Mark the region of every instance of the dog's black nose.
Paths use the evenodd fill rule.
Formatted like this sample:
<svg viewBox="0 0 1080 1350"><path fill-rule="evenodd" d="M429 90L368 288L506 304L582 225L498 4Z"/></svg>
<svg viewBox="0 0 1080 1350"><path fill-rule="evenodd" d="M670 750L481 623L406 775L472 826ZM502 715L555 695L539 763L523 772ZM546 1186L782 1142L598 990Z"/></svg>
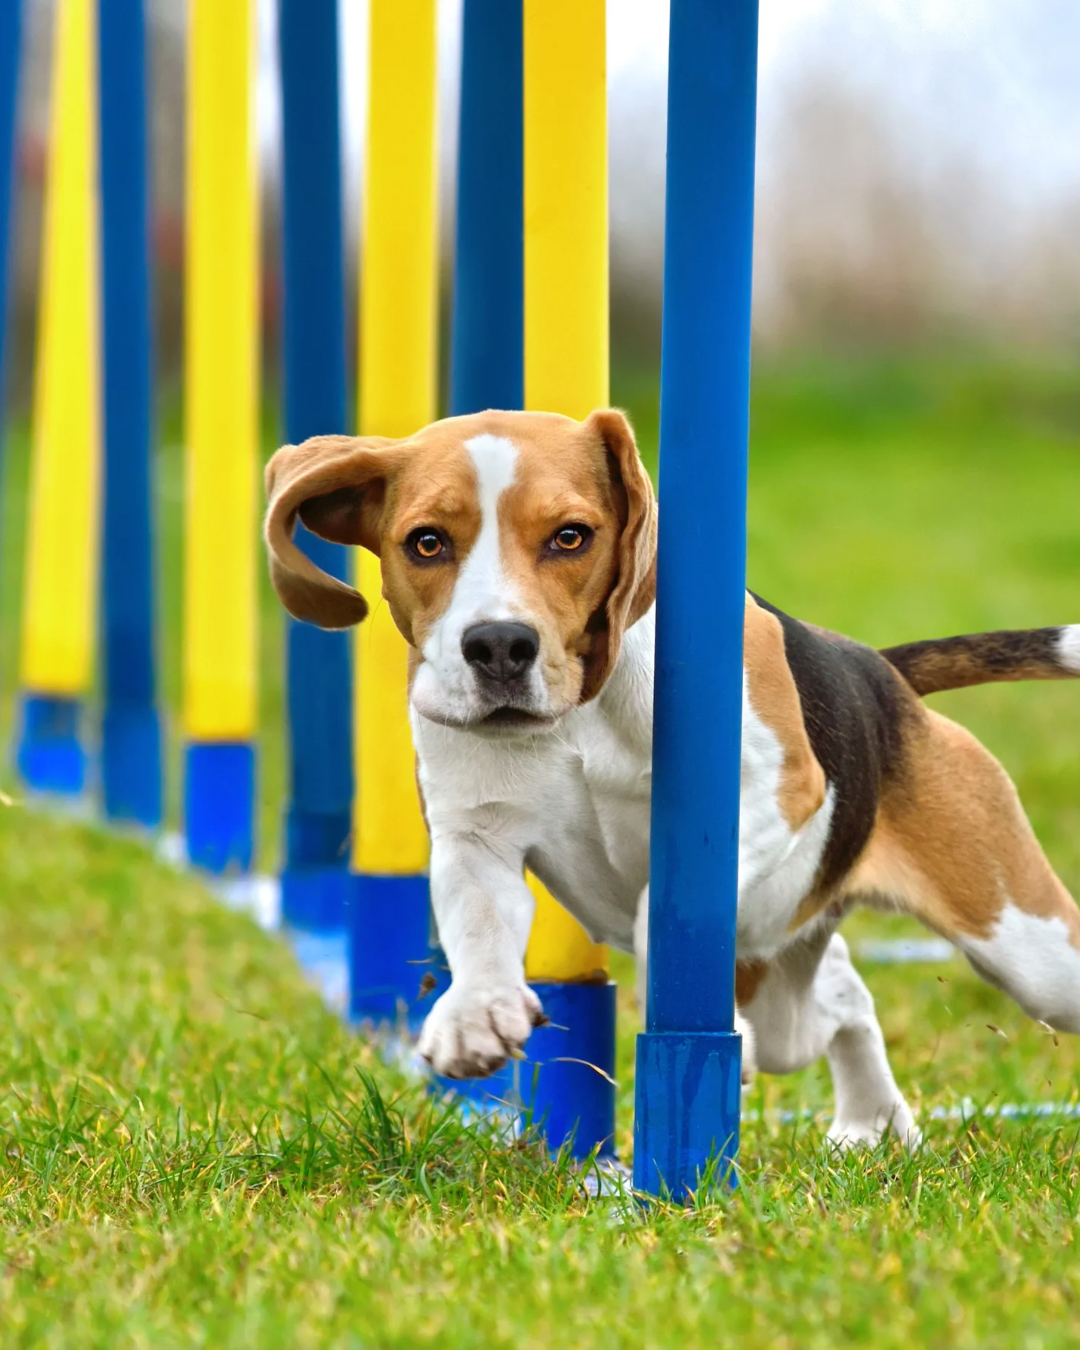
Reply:
<svg viewBox="0 0 1080 1350"><path fill-rule="evenodd" d="M524 675L535 661L539 651L539 635L535 629L525 624L510 622L493 622L474 625L465 630L462 639L462 652L467 663L489 680L506 683Z"/></svg>

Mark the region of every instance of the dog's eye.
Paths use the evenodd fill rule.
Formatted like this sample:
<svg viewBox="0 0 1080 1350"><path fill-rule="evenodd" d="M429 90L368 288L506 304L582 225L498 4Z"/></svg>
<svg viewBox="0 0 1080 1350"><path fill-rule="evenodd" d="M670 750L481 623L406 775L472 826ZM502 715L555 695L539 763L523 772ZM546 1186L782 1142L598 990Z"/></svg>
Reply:
<svg viewBox="0 0 1080 1350"><path fill-rule="evenodd" d="M579 524L569 524L560 528L553 536L551 542L554 549L561 552L571 552L580 550L588 541L591 537L593 532L589 527Z"/></svg>
<svg viewBox="0 0 1080 1350"><path fill-rule="evenodd" d="M422 561L432 561L449 552L449 544L442 532L430 527L420 527L410 533L406 540L406 547L414 557Z"/></svg>

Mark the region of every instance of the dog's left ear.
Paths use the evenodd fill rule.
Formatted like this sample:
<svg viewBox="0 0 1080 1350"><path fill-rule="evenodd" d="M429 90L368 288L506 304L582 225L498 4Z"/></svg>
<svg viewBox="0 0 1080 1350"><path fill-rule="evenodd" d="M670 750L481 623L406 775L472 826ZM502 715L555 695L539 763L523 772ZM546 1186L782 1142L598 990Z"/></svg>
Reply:
<svg viewBox="0 0 1080 1350"><path fill-rule="evenodd" d="M288 612L294 617L327 629L344 629L363 620L369 610L366 601L353 587L321 570L296 544L293 537L298 518L315 534L332 542L363 546L378 555L380 549L379 526L387 484L401 464L407 443L376 437L321 436L279 449L268 463L265 476L268 503L264 531L273 585Z"/></svg>
<svg viewBox="0 0 1080 1350"><path fill-rule="evenodd" d="M655 600L657 507L652 485L641 460L630 423L620 410L606 409L593 412L583 426L598 438L605 448L613 495L621 523L615 580L604 605L595 613L589 629L593 634L592 647L585 659L585 670L580 702L586 702L599 693L616 663L625 631L646 613Z"/></svg>

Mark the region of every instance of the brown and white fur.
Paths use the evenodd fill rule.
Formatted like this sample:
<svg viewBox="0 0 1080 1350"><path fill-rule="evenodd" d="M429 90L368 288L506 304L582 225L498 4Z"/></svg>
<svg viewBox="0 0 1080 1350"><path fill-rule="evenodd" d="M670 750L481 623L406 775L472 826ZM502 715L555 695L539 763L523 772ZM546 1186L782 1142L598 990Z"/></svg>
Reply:
<svg viewBox="0 0 1080 1350"><path fill-rule="evenodd" d="M278 451L268 469L267 541L274 584L292 615L325 627L345 627L363 618L367 605L352 588L321 573L291 542L297 517L324 538L367 547L381 557L384 597L411 650L410 711L431 846L431 897L453 979L425 1022L419 1049L437 1072L454 1077L486 1075L522 1046L543 1013L522 966L534 905L522 873L530 868L596 939L643 957L648 883L656 507L629 425L618 411L598 411L582 424L556 415L494 412L441 421L402 441L324 437ZM836 927L852 905L863 900L910 913L960 947L979 974L1011 995L1029 1015L1064 1031L1080 1032L1080 913L1043 855L1005 771L967 731L922 704L919 693L991 680L1080 676L1080 626L952 639L879 652L792 619L749 594L746 601L736 992L749 1065L789 1073L827 1056L837 1097L831 1138L838 1143L873 1142L890 1126L910 1146L919 1132L892 1074L871 998Z"/></svg>

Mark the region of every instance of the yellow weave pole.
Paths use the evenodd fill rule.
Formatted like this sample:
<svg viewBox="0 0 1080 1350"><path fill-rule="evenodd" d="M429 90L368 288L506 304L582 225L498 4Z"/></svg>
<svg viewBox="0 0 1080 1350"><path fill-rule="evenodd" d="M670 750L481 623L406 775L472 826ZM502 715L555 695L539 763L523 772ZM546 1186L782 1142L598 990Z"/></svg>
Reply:
<svg viewBox="0 0 1080 1350"><path fill-rule="evenodd" d="M190 858L214 871L249 864L257 703L256 606L258 411L258 198L254 116L255 0L188 0L189 34L187 133L187 227L185 349L186 493L183 635L183 723L188 742L184 817Z"/></svg>
<svg viewBox="0 0 1080 1350"><path fill-rule="evenodd" d="M100 412L96 66L96 29L94 0L59 0L52 59L52 121L45 205L28 534L21 651L21 682L29 697L77 700L87 693L92 680L97 610L97 569L100 474Z"/></svg>
<svg viewBox="0 0 1080 1350"><path fill-rule="evenodd" d="M558 412L580 419L609 400L606 42L604 0L524 0L524 294L525 408ZM593 980L607 976L607 952L532 878L537 910L526 958L527 977L536 981Z"/></svg>
<svg viewBox="0 0 1080 1350"><path fill-rule="evenodd" d="M437 173L436 160L437 0L370 0L368 119L360 279L359 432L393 437L410 435L435 418L437 390ZM379 561L363 551L359 557L359 584L373 606L370 618L356 630L355 778L352 863L358 882L350 916L351 1015L358 1020L386 1021L396 1017L402 1003L414 1001L419 982L417 962L427 954L428 910L426 878L428 841L420 810L407 708L407 647L382 602ZM384 932L387 905L396 913L397 930Z"/></svg>

